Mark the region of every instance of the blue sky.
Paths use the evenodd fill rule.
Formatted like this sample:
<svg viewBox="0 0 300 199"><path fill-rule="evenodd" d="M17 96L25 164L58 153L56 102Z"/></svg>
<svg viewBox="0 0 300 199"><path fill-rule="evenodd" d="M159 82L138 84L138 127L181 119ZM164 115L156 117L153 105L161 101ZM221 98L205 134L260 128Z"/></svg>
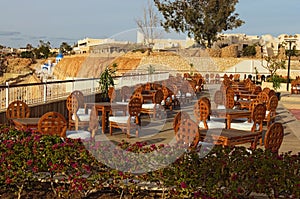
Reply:
<svg viewBox="0 0 300 199"><path fill-rule="evenodd" d="M78 40L86 37L95 38L105 38L112 37L116 39L135 37L135 32L136 26L135 19L143 17L143 9L147 4L147 0L48 0L0 0L0 44L5 46L16 47L24 47L29 43L36 47L40 40L49 41L52 47L58 47L62 42L66 42L71 45ZM300 0L240 0L236 7L236 11L245 22L243 26L227 33L243 33L253 35L271 34L275 36L282 34L293 34L300 33Z"/></svg>

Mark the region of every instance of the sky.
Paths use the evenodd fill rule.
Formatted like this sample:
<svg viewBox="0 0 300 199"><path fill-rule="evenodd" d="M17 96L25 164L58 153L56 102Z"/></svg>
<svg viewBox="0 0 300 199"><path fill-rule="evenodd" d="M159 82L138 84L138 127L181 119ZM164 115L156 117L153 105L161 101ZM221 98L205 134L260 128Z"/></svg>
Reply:
<svg viewBox="0 0 300 199"><path fill-rule="evenodd" d="M143 8L147 6L147 0L25 0L0 0L0 45L17 48L24 47L28 44L38 47L39 41L50 42L51 47L59 47L62 42L66 42L71 45L75 43L79 40L87 37L92 38L112 38L119 40L136 38L136 24L135 19L142 18L143 14ZM249 35L259 35L270 34L276 37L282 34L295 34L300 33L300 0L240 0L236 7L236 11L245 23L241 27L224 33L243 33ZM181 38L185 37L181 35Z"/></svg>

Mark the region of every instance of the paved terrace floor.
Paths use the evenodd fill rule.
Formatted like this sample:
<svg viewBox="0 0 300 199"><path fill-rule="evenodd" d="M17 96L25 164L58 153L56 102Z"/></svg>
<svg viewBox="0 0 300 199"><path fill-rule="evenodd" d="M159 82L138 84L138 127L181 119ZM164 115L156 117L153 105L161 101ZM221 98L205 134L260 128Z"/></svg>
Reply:
<svg viewBox="0 0 300 199"><path fill-rule="evenodd" d="M112 130L114 135L110 136L109 133L101 134L99 131L96 135L96 140L109 140L116 144L124 140L128 141L133 143L139 141L147 142L147 144L171 144L175 142L174 131L172 126L174 117L177 112L181 110L186 111L193 117L193 106L196 101L195 98L190 104L176 109L172 111L168 110L166 112L166 117L159 119L154 119L147 117L142 117L142 125L141 129L139 133L139 138L134 137L135 132L132 132L132 138L126 138L126 135L117 129ZM291 94L287 92L282 92L277 111L278 114L276 120L277 121L282 123L284 127L284 138L279 152L287 152L292 151L293 154L300 152L300 94ZM207 96L212 98L214 91L218 86L216 85L209 85L208 90L202 92L200 96ZM250 143L243 146L250 147ZM264 125L264 130L266 130L266 125ZM212 108L214 105L212 102ZM263 147L262 145L257 147Z"/></svg>

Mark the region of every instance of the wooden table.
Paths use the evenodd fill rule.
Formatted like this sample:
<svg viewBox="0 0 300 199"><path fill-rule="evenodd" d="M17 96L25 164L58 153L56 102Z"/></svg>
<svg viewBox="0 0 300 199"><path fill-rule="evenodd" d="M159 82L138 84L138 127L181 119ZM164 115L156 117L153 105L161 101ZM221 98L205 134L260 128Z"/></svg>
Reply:
<svg viewBox="0 0 300 199"><path fill-rule="evenodd" d="M238 99L245 98L249 100L252 99L256 99L257 95L256 94L248 93L240 93L242 94L238 94Z"/></svg>
<svg viewBox="0 0 300 199"><path fill-rule="evenodd" d="M258 140L262 137L262 132L260 131L256 131L254 132L241 130L233 129L211 129L207 130L202 130L200 131L200 135L203 141L206 142L212 142L210 143L226 146L234 146L240 144L251 143L251 147L252 149L256 149L257 144Z"/></svg>
<svg viewBox="0 0 300 199"><path fill-rule="evenodd" d="M38 128L38 123L40 118L16 118L11 120L13 121L13 122L15 126L15 128L20 130L29 129L37 130Z"/></svg>
<svg viewBox="0 0 300 199"><path fill-rule="evenodd" d="M248 120L251 116L251 112L248 110L230 109L214 109L211 111L211 115L217 117L221 118L225 118L226 126L227 129L230 129L231 127L231 123L232 119L241 118L248 118Z"/></svg>
<svg viewBox="0 0 300 199"><path fill-rule="evenodd" d="M85 109L91 108L91 107L95 106L95 107L98 112L102 112L102 133L105 133L106 129L107 125L108 127L107 118L107 114L111 112L113 110L121 110L125 113L126 113L128 105L128 103L124 102L115 103L105 102L100 102L94 103L96 102L92 102L90 103L85 103Z"/></svg>
<svg viewBox="0 0 300 199"><path fill-rule="evenodd" d="M251 103L253 101L249 100L239 100L237 101L236 101L240 106L241 109L248 109L249 111Z"/></svg>

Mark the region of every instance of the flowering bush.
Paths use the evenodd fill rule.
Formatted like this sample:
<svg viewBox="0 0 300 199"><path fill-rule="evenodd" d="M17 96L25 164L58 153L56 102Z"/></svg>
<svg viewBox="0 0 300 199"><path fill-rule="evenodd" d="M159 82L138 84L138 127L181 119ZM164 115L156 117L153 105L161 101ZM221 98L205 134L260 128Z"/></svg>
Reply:
<svg viewBox="0 0 300 199"><path fill-rule="evenodd" d="M2 191L16 191L20 198L23 189L34 190L34 184L39 183L49 185L56 196L66 198L79 198L88 196L91 192L112 191L117 191L121 194L129 194L135 196L150 190L157 192L167 198L240 198L247 197L252 193L264 194L270 197L300 198L300 155L294 155L287 153L279 155L259 149L251 151L243 147L228 147L216 146L208 150L204 146L200 149L194 150L186 150L185 146L177 145L172 146L164 145L148 145L142 142L131 144L124 141L118 144L113 144L106 141L96 141L92 140L85 142L79 140L63 139L53 136L48 136L28 131L19 131L3 126L0 130L0 151L1 155L0 164L0 185ZM198 155L204 151L206 155Z"/></svg>

